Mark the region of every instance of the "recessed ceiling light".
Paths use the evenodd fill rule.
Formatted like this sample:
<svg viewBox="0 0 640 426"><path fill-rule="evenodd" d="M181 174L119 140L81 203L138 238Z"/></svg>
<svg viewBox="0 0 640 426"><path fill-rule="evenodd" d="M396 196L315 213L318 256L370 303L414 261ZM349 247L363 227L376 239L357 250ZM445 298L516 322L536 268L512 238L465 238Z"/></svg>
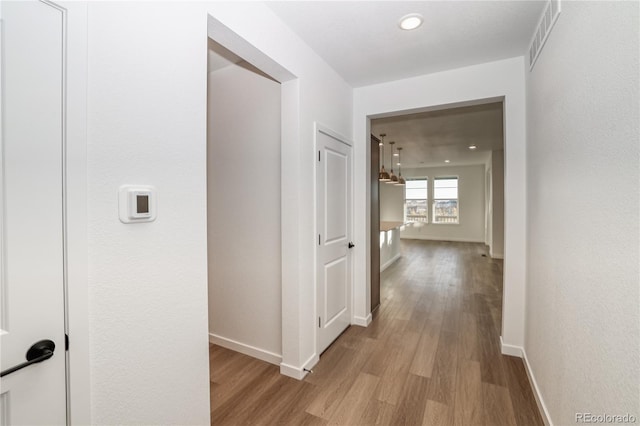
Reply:
<svg viewBox="0 0 640 426"><path fill-rule="evenodd" d="M444 160L445 163L450 163L450 160L446 159L448 160Z"/></svg>
<svg viewBox="0 0 640 426"><path fill-rule="evenodd" d="M399 154L398 153L394 153L393 156L399 156Z"/></svg>
<svg viewBox="0 0 640 426"><path fill-rule="evenodd" d="M470 150L474 150L477 149L477 146L475 145L471 145L468 147Z"/></svg>
<svg viewBox="0 0 640 426"><path fill-rule="evenodd" d="M413 13L406 15L401 18L398 23L399 27L404 30L413 30L417 28L422 25L423 21L423 16L417 13Z"/></svg>

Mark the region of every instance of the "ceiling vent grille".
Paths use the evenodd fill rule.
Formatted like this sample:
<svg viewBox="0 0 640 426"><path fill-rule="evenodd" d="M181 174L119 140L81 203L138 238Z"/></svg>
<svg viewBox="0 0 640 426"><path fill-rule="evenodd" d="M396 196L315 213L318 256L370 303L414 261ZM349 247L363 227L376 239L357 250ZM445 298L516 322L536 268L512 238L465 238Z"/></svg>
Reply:
<svg viewBox="0 0 640 426"><path fill-rule="evenodd" d="M539 21L534 35L529 48L529 54L530 70L532 70L537 59L561 11L560 0L549 0Z"/></svg>

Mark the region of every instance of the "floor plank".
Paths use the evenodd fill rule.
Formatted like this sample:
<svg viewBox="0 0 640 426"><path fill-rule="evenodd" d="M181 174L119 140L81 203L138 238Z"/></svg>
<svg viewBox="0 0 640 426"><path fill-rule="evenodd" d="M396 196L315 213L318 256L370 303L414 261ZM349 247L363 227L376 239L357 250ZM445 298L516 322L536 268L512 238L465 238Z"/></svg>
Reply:
<svg viewBox="0 0 640 426"><path fill-rule="evenodd" d="M422 425L425 426L450 426L454 424L453 418L454 412L452 407L432 400L427 400Z"/></svg>
<svg viewBox="0 0 640 426"><path fill-rule="evenodd" d="M482 424L483 407L483 390L481 380L480 364L476 361L471 361L463 359L459 361L456 381L455 398L455 409L454 424L462 426L471 425L478 425Z"/></svg>
<svg viewBox="0 0 640 426"><path fill-rule="evenodd" d="M323 353L312 374L299 381L280 375L278 367L214 345L210 346L210 388L212 425L421 425L543 425L521 358L503 356L500 351L502 288L502 261L491 259L483 244L402 240L400 259L381 274L381 304L368 328L351 326Z"/></svg>
<svg viewBox="0 0 640 426"><path fill-rule="evenodd" d="M484 424L498 426L516 426L516 422L513 410L508 388L503 387L487 383L483 383L482 388L484 407L483 413L484 417Z"/></svg>
<svg viewBox="0 0 640 426"><path fill-rule="evenodd" d="M336 411L330 420L329 425L348 425L357 424L363 416L368 405L371 400L380 379L378 377L365 373L360 373L351 388L347 393Z"/></svg>

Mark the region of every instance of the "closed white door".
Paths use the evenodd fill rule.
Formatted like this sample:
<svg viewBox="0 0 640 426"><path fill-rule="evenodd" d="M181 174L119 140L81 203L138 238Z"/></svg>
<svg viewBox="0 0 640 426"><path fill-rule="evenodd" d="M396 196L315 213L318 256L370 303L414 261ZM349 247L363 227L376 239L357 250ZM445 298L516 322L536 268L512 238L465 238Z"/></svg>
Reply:
<svg viewBox="0 0 640 426"><path fill-rule="evenodd" d="M0 241L0 286L2 299L0 303L0 342L1 348L0 425L62 425L66 423L66 384L65 380L64 267L63 157L64 149L64 11L50 2L28 1L2 1L0 5L0 16L2 28L2 70L0 94L2 102L1 178Z"/></svg>
<svg viewBox="0 0 640 426"><path fill-rule="evenodd" d="M351 190L352 186L351 157L352 147L340 137L327 130L316 129L316 143L318 151L317 178L317 220L318 228L317 275L318 345L318 353L322 352L350 325L351 315L352 281L350 252L352 247L351 240Z"/></svg>

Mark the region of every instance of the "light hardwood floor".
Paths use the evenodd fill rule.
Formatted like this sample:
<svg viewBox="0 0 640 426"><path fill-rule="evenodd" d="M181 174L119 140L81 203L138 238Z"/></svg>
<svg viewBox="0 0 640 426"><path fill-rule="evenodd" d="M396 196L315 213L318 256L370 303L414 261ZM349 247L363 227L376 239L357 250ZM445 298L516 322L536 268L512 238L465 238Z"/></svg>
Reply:
<svg viewBox="0 0 640 426"><path fill-rule="evenodd" d="M402 240L402 258L384 272L381 278L382 303L368 328L351 326L322 356L313 373L301 382L280 375L278 367L220 347L212 345L210 353L212 425L543 425L521 359L502 355L499 346L502 294L502 261L490 259L483 244Z"/></svg>

